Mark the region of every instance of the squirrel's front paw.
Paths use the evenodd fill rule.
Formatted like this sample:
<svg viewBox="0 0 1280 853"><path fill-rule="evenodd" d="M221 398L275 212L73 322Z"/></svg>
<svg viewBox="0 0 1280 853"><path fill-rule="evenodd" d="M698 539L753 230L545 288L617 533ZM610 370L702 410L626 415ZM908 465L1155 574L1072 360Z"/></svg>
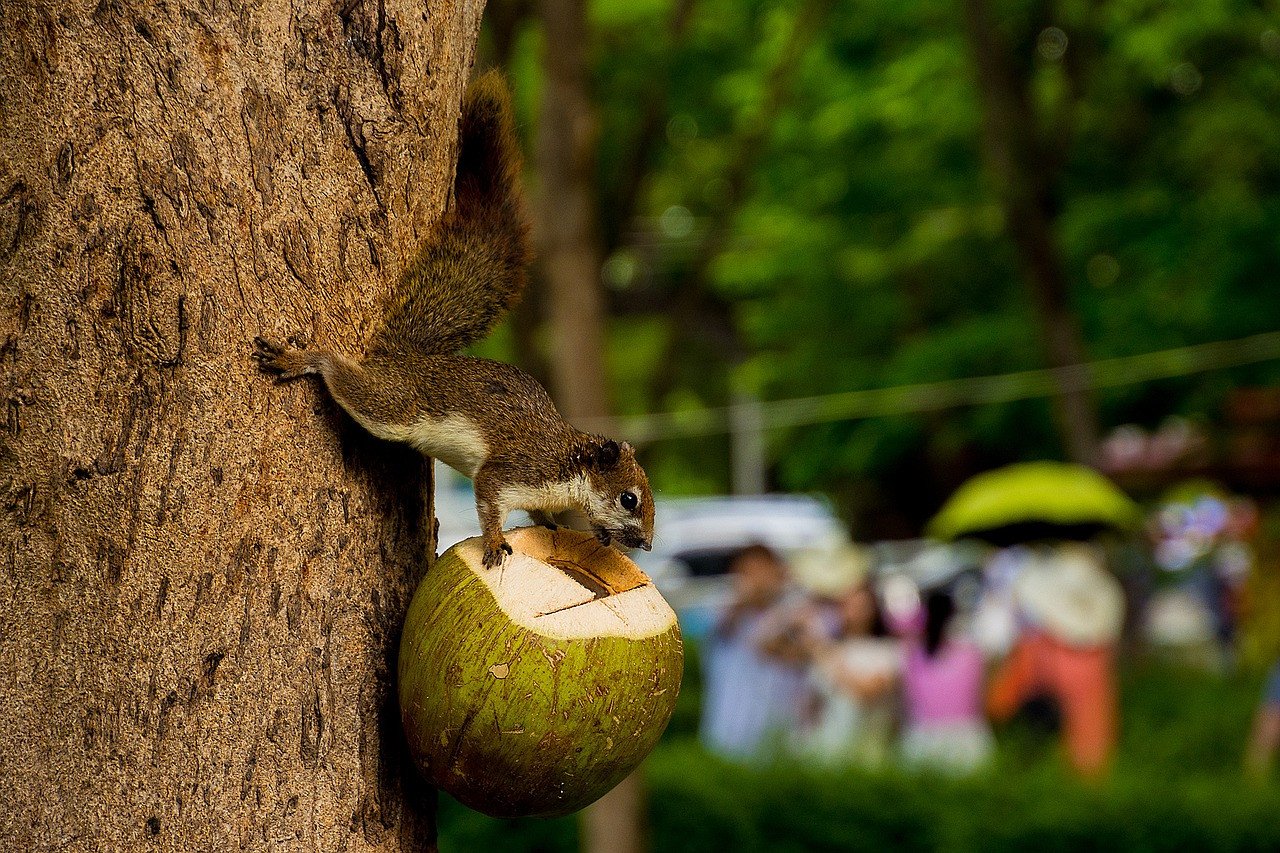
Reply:
<svg viewBox="0 0 1280 853"><path fill-rule="evenodd" d="M491 569L499 567L505 560L505 558L513 552L512 548L504 539L500 539L496 544L486 546L484 552L482 560L483 566L487 569Z"/></svg>
<svg viewBox="0 0 1280 853"><path fill-rule="evenodd" d="M280 381L293 379L316 371L310 355L304 351L290 348L270 342L260 336L254 339L255 350L252 357L258 361L262 370L277 374Z"/></svg>

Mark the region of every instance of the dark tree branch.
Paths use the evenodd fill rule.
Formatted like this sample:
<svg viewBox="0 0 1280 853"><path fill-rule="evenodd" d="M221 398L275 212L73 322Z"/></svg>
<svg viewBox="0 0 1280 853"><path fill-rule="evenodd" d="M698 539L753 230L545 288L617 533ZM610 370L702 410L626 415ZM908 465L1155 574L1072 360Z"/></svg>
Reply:
<svg viewBox="0 0 1280 853"><path fill-rule="evenodd" d="M988 0L965 0L964 25L973 58L984 117L984 152L1002 204L1009 232L1017 250L1029 294L1039 323L1046 360L1051 367L1066 367L1086 361L1079 323L1070 305L1070 288L1055 231L1058 208L1056 193L1057 171L1037 128L1026 76L1014 72L1013 52L996 25ZM1086 388L1064 379L1055 400L1055 414L1067 453L1073 460L1088 464L1096 462L1098 451L1098 419L1092 395Z"/></svg>
<svg viewBox="0 0 1280 853"><path fill-rule="evenodd" d="M746 122L732 146L733 153L725 172L726 190L688 272L671 305L674 330L662 363L676 364L679 347L692 340L712 340L736 362L745 357L745 348L737 331L732 304L714 293L708 280L711 265L724 251L733 233L733 224L750 188L752 178L766 147L769 134L791 95L795 77L806 49L810 46L831 6L831 0L808 0L800 10L786 43L766 78L765 96L757 113ZM673 370L658 372L651 392L654 400L661 400L671 392L677 378Z"/></svg>
<svg viewBox="0 0 1280 853"><path fill-rule="evenodd" d="M551 352L552 393L569 420L606 416L609 408L605 370L605 304L600 280L601 252L597 228L598 212L595 183L598 122L588 85L587 54L590 36L585 0L539 0L538 9L546 40L543 56L544 84L535 150L539 187L536 208L535 235L540 248L541 267L547 286L548 306L558 345Z"/></svg>
<svg viewBox="0 0 1280 853"><path fill-rule="evenodd" d="M669 117L670 76L665 73L656 73L653 78L653 84L645 94L639 126L631 143L624 149L631 154L620 169L621 178L616 196L608 206L613 213L605 223L602 236L605 257L619 249L627 228L634 218L641 190L651 170L653 151L667 124ZM673 52L684 43L694 6L694 0L677 0L668 27L670 44Z"/></svg>

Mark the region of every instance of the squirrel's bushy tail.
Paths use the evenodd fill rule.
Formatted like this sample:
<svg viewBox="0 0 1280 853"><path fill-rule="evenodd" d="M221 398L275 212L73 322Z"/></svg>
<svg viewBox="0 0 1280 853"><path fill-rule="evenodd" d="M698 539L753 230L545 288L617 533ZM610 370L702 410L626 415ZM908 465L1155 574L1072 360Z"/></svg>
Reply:
<svg viewBox="0 0 1280 853"><path fill-rule="evenodd" d="M531 257L528 227L520 185L522 162L515 133L508 87L500 72L490 71L476 79L469 87L462 106L459 149L453 205L405 275L382 326L371 343L371 352L404 351L432 354L453 354L484 337L522 294Z"/></svg>

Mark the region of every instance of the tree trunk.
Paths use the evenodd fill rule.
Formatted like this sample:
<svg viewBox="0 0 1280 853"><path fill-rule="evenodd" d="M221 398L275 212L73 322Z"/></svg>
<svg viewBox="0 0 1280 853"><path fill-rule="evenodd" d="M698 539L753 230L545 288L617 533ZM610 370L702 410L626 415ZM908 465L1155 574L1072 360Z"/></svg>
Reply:
<svg viewBox="0 0 1280 853"><path fill-rule="evenodd" d="M541 0L539 9L545 36L543 96L537 134L536 167L539 183L535 229L548 291L550 320L559 344L551 354L552 392L561 410L569 421L608 416L609 412L605 366L605 302L600 280L601 252L596 231L595 155L597 124L588 89L586 60L588 41L585 0Z"/></svg>
<svg viewBox="0 0 1280 853"><path fill-rule="evenodd" d="M643 768L634 771L603 797L582 812L580 849L585 853L643 853L649 849L646 811L648 799Z"/></svg>
<svg viewBox="0 0 1280 853"><path fill-rule="evenodd" d="M595 182L597 123L589 91L587 60L589 38L585 0L539 0L539 16L544 30L543 95L537 132L536 167L539 183L535 227L549 303L549 317L557 344L550 357L553 396L564 415L571 422L610 416L605 365L605 302L600 276L602 258L597 230L598 216ZM638 853L643 849L644 797L639 770L581 813L582 849L588 853Z"/></svg>
<svg viewBox="0 0 1280 853"><path fill-rule="evenodd" d="M274 387L249 358L252 336L305 339L357 354L389 290L449 195L460 103L484 0L343 0L335 5L283 0L261 2L0 0L0 398L0 589L0 773L6 789L0 820L0 847L9 850L421 850L434 848L434 794L418 784L403 751L392 676L401 617L432 552L428 467L416 454L369 439L308 382Z"/></svg>
<svg viewBox="0 0 1280 853"><path fill-rule="evenodd" d="M1080 367L1086 360L1079 323L1070 305L1069 284L1055 233L1057 206L1054 193L1058 158L1051 154L1039 133L1027 84L1013 69L1009 49L999 31L988 0L965 0L964 19L984 113L984 151L999 192L1010 233L1016 247L1039 327L1042 345L1048 365L1059 370L1059 392L1054 398L1055 414L1068 456L1075 461L1092 465L1098 462L1099 428L1095 403Z"/></svg>

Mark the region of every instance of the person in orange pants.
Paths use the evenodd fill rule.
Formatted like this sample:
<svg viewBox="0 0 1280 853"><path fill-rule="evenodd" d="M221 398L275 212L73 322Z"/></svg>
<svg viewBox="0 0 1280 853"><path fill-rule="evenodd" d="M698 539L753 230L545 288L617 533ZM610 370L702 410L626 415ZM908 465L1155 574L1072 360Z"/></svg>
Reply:
<svg viewBox="0 0 1280 853"><path fill-rule="evenodd" d="M1114 653L1111 645L1075 647L1055 639L1044 632L1032 630L1021 637L1008 658L992 679L987 698L988 713L996 721L1009 720L1031 697L1047 695L1056 702L1061 713L1066 751L1072 767L1084 777L1096 779L1106 774L1115 745L1117 732L1117 706L1114 675Z"/></svg>
<svg viewBox="0 0 1280 853"><path fill-rule="evenodd" d="M1028 699L1044 694L1056 702L1061 715L1066 749L1071 766L1085 778L1100 778L1107 772L1117 739L1118 709L1115 681L1115 648L1123 624L1124 600L1120 585L1105 568L1100 550L1077 542L1037 548L1014 584L1014 598L1028 626L989 686L987 700L988 712L996 721L1010 719Z"/></svg>

